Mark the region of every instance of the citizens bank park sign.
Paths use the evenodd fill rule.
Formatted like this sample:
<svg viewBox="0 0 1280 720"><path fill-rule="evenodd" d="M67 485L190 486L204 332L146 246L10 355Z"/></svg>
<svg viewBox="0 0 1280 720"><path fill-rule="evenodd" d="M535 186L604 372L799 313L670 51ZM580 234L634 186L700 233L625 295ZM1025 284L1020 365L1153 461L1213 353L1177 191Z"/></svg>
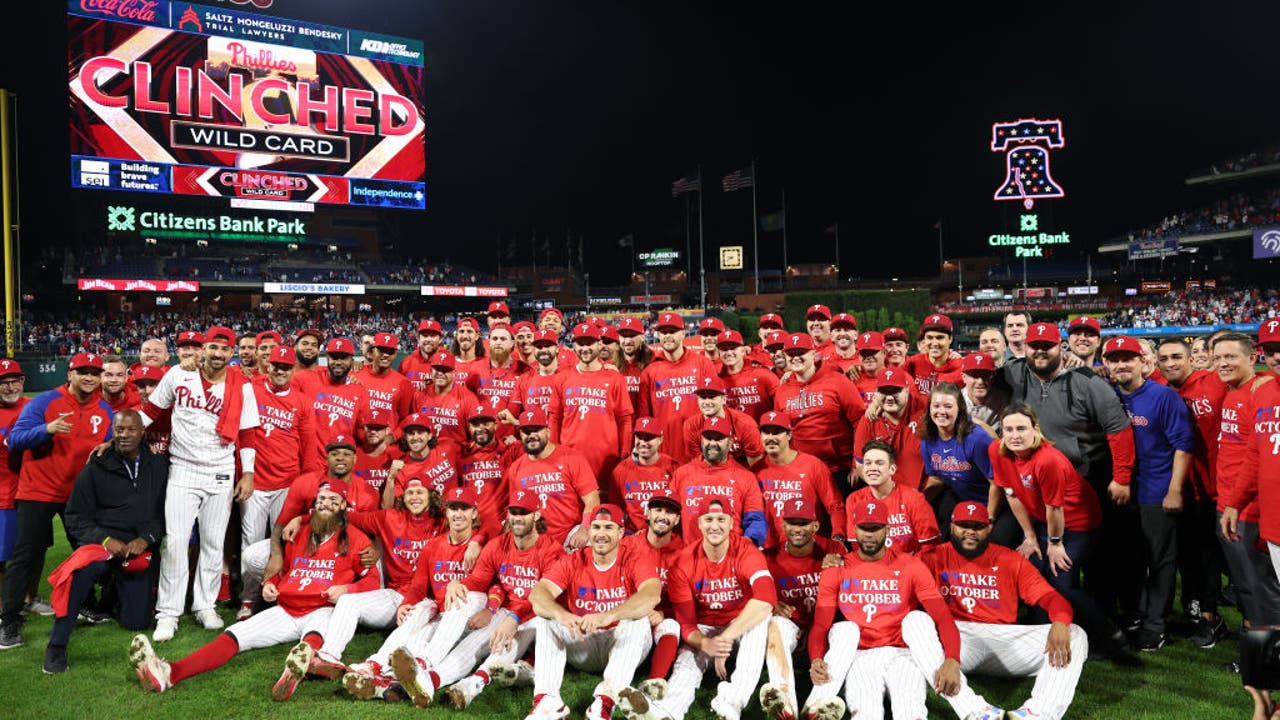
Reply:
<svg viewBox="0 0 1280 720"><path fill-rule="evenodd" d="M425 209L425 173L424 44L420 41L250 13L231 5L212 6L166 0L68 0L68 73L72 183L74 187L220 197L284 203L325 203Z"/></svg>

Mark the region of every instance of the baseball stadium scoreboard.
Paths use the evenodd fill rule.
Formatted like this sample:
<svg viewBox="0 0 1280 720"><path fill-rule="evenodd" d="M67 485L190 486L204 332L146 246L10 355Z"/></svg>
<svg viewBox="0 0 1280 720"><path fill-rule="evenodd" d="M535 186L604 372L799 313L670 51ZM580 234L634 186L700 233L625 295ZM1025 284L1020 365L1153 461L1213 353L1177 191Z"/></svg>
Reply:
<svg viewBox="0 0 1280 720"><path fill-rule="evenodd" d="M71 173L73 187L223 198L257 209L308 209L320 204L426 209L425 170L424 47L421 41L172 0L67 0Z"/></svg>

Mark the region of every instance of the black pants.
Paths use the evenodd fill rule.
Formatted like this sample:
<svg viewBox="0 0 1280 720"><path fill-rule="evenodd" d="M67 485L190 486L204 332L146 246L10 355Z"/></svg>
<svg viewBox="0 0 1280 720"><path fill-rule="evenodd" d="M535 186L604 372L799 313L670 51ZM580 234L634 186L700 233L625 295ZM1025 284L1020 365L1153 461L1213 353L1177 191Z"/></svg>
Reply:
<svg viewBox="0 0 1280 720"><path fill-rule="evenodd" d="M1097 547L1106 549L1099 552L1086 578L1086 589L1107 618L1138 614L1144 575L1134 569L1144 567L1143 540L1135 496L1124 506L1114 505L1107 490L1110 481L1109 473L1103 486L1094 485L1102 511L1102 524L1098 529Z"/></svg>
<svg viewBox="0 0 1280 720"><path fill-rule="evenodd" d="M1178 548L1176 529L1177 523L1176 517L1165 512L1161 505L1140 505L1138 510L1146 554L1146 578L1142 595L1142 620L1144 629L1159 633L1165 632L1167 610L1174 591L1176 573Z"/></svg>
<svg viewBox="0 0 1280 720"><path fill-rule="evenodd" d="M1042 556L1030 559L1051 586L1061 594L1073 607L1075 623L1081 626L1089 636L1091 646L1102 647L1107 635L1107 627L1105 615L1090 595L1081 589L1082 572L1092 575L1098 557L1105 555L1097 544L1098 531L1078 531L1064 530L1062 534L1062 546L1072 563L1072 569L1055 571L1049 566L1047 524L1033 520ZM1033 609L1033 616L1037 618L1037 622L1048 622L1043 610L1037 607Z"/></svg>
<svg viewBox="0 0 1280 720"><path fill-rule="evenodd" d="M1224 569L1222 550L1217 538L1217 517L1214 499L1202 500L1184 500L1184 509L1177 519L1178 568L1182 578L1182 595L1181 602L1184 612L1188 611L1193 601L1198 601L1201 612L1216 614Z"/></svg>
<svg viewBox="0 0 1280 720"><path fill-rule="evenodd" d="M127 630L140 631L149 627L152 619L158 576L156 572L158 563L141 572L133 573L124 571L119 560L111 560L92 563L74 572L72 576L66 615L56 617L48 644L65 647L74 628L82 605L92 591L95 584L109 574L114 576L114 584L119 597L119 623Z"/></svg>
<svg viewBox="0 0 1280 720"><path fill-rule="evenodd" d="M0 595L2 602L0 606L0 623L10 625L21 623L26 593L31 581L39 576L44 566L45 555L53 540L53 520L55 516L63 517L65 530L64 503L17 500L15 504L17 522L14 552L5 572ZM66 538L71 542L69 533Z"/></svg>

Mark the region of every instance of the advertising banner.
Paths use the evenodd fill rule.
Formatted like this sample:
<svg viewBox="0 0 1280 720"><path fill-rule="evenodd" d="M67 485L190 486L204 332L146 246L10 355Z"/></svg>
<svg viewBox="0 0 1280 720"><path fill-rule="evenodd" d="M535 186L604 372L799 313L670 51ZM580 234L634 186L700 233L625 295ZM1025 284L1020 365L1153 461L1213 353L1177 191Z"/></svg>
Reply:
<svg viewBox="0 0 1280 720"><path fill-rule="evenodd" d="M420 286L420 296L452 297L504 298L508 296L508 289L504 287L454 286Z"/></svg>
<svg viewBox="0 0 1280 720"><path fill-rule="evenodd" d="M79 278L77 285L80 291L110 291L158 293L199 292L200 285L199 281L150 279L119 279Z"/></svg>
<svg viewBox="0 0 1280 720"><path fill-rule="evenodd" d="M1179 251L1179 243L1177 239L1140 241L1129 243L1128 256L1130 261L1136 260L1155 259L1177 255Z"/></svg>
<svg viewBox="0 0 1280 720"><path fill-rule="evenodd" d="M1252 232L1253 242L1253 259L1272 259L1280 257L1280 227L1257 228Z"/></svg>
<svg viewBox="0 0 1280 720"><path fill-rule="evenodd" d="M315 294L330 295L365 295L365 284L315 283L264 283L263 293Z"/></svg>

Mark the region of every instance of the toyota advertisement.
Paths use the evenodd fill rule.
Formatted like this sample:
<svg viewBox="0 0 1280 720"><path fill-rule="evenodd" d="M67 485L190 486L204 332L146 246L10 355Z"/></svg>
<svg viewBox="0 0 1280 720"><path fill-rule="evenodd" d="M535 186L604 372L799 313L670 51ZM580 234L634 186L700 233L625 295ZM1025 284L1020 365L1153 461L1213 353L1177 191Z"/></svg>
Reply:
<svg viewBox="0 0 1280 720"><path fill-rule="evenodd" d="M425 170L424 47L420 41L244 12L234 8L164 0L68 0L71 176L73 187L217 197L286 209L308 209L319 203L419 209L426 208Z"/></svg>

